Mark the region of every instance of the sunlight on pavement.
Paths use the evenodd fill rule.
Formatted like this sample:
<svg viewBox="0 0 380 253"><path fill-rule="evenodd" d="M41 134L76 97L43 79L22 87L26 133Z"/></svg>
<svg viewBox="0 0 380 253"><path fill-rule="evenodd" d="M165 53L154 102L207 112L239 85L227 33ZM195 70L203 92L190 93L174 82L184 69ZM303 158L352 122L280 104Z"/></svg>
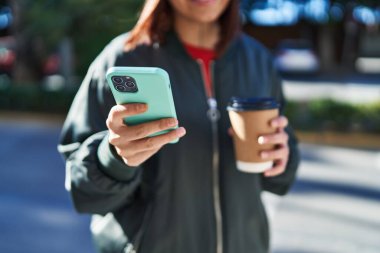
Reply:
<svg viewBox="0 0 380 253"><path fill-rule="evenodd" d="M270 221L272 229L272 245L273 253L323 252L336 253L354 253L361 252L372 253L379 252L380 244L379 238L380 232L380 217L377 212L380 208L380 174L379 167L380 157L379 152L301 144L303 159L295 185L290 193L283 198L271 199L265 203L270 210Z"/></svg>
<svg viewBox="0 0 380 253"><path fill-rule="evenodd" d="M376 85L371 85L351 83L341 84L343 83L327 82L320 82L294 81L284 81L284 92L287 99L294 101L308 101L316 99L332 99L338 101L357 103L367 103L376 102L380 101L380 86Z"/></svg>

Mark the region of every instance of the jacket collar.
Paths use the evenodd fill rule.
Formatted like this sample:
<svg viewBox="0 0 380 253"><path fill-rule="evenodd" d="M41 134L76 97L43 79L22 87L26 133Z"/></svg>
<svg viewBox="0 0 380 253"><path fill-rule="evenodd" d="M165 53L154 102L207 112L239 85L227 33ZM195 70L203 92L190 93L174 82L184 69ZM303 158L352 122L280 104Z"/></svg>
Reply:
<svg viewBox="0 0 380 253"><path fill-rule="evenodd" d="M167 33L166 40L163 45L159 45L161 46L177 57L184 57L184 59L192 60L191 56L188 54L183 44L179 39L176 33L172 30ZM221 66L227 63L232 61L233 57L236 52L240 40L242 35L239 33L231 42L228 47L226 51L221 57L216 60L216 63Z"/></svg>

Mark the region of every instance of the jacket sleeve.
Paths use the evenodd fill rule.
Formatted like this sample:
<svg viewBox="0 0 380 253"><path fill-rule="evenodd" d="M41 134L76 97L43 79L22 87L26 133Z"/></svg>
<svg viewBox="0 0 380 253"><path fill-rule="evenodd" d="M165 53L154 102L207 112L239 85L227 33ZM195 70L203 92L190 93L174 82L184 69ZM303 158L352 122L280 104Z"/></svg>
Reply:
<svg viewBox="0 0 380 253"><path fill-rule="evenodd" d="M289 125L285 130L289 136L288 144L290 153L286 169L283 173L277 176L271 177L266 177L262 176L262 185L264 190L271 192L278 195L284 195L288 192L295 180L297 170L299 165L300 159L300 154L298 148L298 142L290 123ZM283 93L282 85L282 81L273 65L273 61L270 60L269 66L270 72L270 79L272 90L272 94L277 100L280 104L280 114L284 114L283 113L286 103Z"/></svg>
<svg viewBox="0 0 380 253"><path fill-rule="evenodd" d="M66 188L71 194L74 205L78 212L104 214L115 210L131 202L140 184L141 174L142 167L128 167L118 156L108 142L108 133L105 122L109 111L114 102L109 90L106 86L105 75L105 67L98 67L99 59L91 66L74 100L62 129L60 141L58 149L66 161Z"/></svg>

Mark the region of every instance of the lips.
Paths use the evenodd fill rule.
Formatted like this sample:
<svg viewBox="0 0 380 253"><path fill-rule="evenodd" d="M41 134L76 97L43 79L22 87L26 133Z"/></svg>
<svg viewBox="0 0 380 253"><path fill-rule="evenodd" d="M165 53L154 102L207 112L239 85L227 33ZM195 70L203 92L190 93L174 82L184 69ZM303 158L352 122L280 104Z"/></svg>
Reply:
<svg viewBox="0 0 380 253"><path fill-rule="evenodd" d="M203 4L201 5L206 4L210 4L215 2L217 0L191 0L191 2L198 4Z"/></svg>

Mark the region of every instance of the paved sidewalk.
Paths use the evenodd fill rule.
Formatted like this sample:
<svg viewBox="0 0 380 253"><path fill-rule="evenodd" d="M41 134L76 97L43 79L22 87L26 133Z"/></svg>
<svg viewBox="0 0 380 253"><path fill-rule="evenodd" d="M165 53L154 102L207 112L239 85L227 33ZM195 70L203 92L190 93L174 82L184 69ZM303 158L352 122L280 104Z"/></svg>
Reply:
<svg viewBox="0 0 380 253"><path fill-rule="evenodd" d="M330 99L338 101L354 103L372 103L380 101L380 79L378 85L372 84L366 84L353 82L349 82L344 83L327 81L320 82L304 81L288 80L284 82L284 94L288 100L297 101L307 101L317 99Z"/></svg>
<svg viewBox="0 0 380 253"><path fill-rule="evenodd" d="M307 101L315 99L331 99L344 102L357 103L365 103L380 102L380 74L370 74L348 73L341 73L329 73L307 76L289 76L284 78L284 92L287 99L295 101Z"/></svg>
<svg viewBox="0 0 380 253"><path fill-rule="evenodd" d="M10 121L0 117L0 239L0 253L94 253L89 230L89 217L85 215L78 215L73 209L69 195L64 188L64 179L65 171L63 161L56 149L59 135L59 126L52 122L48 123L35 120L31 121Z"/></svg>
<svg viewBox="0 0 380 253"><path fill-rule="evenodd" d="M281 199L271 195L263 197L268 201L271 216L273 253L380 253L380 152L338 148L303 144L301 148L303 158L297 180L290 194Z"/></svg>

